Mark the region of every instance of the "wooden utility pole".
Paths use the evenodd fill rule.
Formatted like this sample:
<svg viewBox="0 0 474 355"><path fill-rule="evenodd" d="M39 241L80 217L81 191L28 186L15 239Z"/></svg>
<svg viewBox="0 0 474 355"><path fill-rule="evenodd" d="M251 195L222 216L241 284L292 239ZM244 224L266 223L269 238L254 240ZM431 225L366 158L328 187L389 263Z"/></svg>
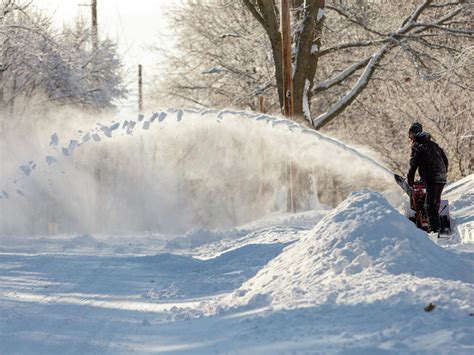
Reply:
<svg viewBox="0 0 474 355"><path fill-rule="evenodd" d="M258 98L258 112L263 113L265 113L265 97L261 95L259 95Z"/></svg>
<svg viewBox="0 0 474 355"><path fill-rule="evenodd" d="M94 178L95 190L94 199L95 197L94 214L95 218L94 223L95 233L104 233L103 226L103 220L104 216L103 209L103 192L102 185L103 181L102 170L100 166L101 165L97 165L94 170ZM102 152L99 152L101 158L105 158Z"/></svg>
<svg viewBox="0 0 474 355"><path fill-rule="evenodd" d="M290 0L281 0L281 25L282 47L283 86L284 100L283 114L287 117L291 117L294 115L293 92L292 54L291 35L290 8Z"/></svg>
<svg viewBox="0 0 474 355"><path fill-rule="evenodd" d="M5 54L5 49L7 46L7 36L4 36L2 49L1 47L0 52L0 61L1 59L0 68L0 83L3 85L0 85L0 108L2 108L3 110L4 104L4 91L3 82L4 72L5 72L7 68L5 64L5 59L6 61ZM1 19L0 25L1 23L2 27L4 27L5 19L6 14L5 5L3 5L0 13ZM1 122L0 129L0 133L4 132L3 131L3 127L4 119L0 118Z"/></svg>
<svg viewBox="0 0 474 355"><path fill-rule="evenodd" d="M142 66L140 63L138 66L138 107L139 113L142 113L143 111L143 85L142 70Z"/></svg>
<svg viewBox="0 0 474 355"><path fill-rule="evenodd" d="M98 38L98 26L97 5L97 0L91 0L91 4L80 4L79 6L91 7L91 38L93 50L97 50L98 46L99 39Z"/></svg>
<svg viewBox="0 0 474 355"><path fill-rule="evenodd" d="M97 51L98 45L98 40L99 42L98 35L98 25L97 6L97 0L92 0L91 8L92 22L92 35L93 49Z"/></svg>
<svg viewBox="0 0 474 355"><path fill-rule="evenodd" d="M292 56L291 24L290 15L290 0L281 0L281 18L280 18L282 42L282 57L283 85L284 103L283 112L286 117L292 117L294 114L293 91L293 79ZM287 179L288 189L287 210L292 213L296 212L295 189L295 183L296 169L294 163L290 156L290 161L287 168Z"/></svg>
<svg viewBox="0 0 474 355"><path fill-rule="evenodd" d="M265 158L265 148L263 139L262 138L260 143L261 165L260 187L259 188L260 192L260 196L261 202L263 202L265 195L267 191L266 182L265 175L266 177L265 170L265 164L264 166ZM258 99L258 112L263 113L265 113L265 97L259 94Z"/></svg>

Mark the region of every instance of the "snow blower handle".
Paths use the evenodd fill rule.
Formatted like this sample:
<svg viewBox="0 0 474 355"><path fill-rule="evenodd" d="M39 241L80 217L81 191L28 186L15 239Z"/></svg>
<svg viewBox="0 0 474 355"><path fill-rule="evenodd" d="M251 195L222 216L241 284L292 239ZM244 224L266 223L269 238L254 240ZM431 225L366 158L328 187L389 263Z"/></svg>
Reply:
<svg viewBox="0 0 474 355"><path fill-rule="evenodd" d="M394 173L394 177L396 182L407 194L410 198L411 198L413 190L411 186L410 186L405 178L399 175L395 174Z"/></svg>

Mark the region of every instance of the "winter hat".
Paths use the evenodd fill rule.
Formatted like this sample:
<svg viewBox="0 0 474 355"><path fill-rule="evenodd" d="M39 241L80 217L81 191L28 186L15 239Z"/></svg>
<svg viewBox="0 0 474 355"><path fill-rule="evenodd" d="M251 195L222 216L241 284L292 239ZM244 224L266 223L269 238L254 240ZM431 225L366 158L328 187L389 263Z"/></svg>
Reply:
<svg viewBox="0 0 474 355"><path fill-rule="evenodd" d="M409 133L411 133L415 134L421 132L422 132L423 129L421 123L417 122L413 122L415 123L412 123L409 129Z"/></svg>

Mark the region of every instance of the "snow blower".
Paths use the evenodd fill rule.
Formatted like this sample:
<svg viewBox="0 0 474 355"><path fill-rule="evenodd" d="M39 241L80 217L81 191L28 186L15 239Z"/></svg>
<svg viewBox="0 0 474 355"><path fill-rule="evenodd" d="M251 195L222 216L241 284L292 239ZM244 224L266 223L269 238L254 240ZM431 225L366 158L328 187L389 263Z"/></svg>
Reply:
<svg viewBox="0 0 474 355"><path fill-rule="evenodd" d="M416 224L417 227L427 232L431 231L425 202L426 198L426 189L424 183L421 181L415 181L411 187L406 180L406 179L394 173L395 180L400 187L406 192L410 199L410 209L406 214L409 219ZM440 225L442 234L450 234L451 231L448 200L441 200L439 212L440 218Z"/></svg>

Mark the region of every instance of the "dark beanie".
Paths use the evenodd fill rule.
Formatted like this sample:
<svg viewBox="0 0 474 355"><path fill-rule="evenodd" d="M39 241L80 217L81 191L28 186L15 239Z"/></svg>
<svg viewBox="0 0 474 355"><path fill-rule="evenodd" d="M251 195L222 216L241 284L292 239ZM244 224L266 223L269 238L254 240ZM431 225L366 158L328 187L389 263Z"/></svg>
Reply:
<svg viewBox="0 0 474 355"><path fill-rule="evenodd" d="M422 132L423 129L421 123L417 122L413 122L415 123L412 123L409 129L409 133L411 133L415 134L421 132Z"/></svg>

